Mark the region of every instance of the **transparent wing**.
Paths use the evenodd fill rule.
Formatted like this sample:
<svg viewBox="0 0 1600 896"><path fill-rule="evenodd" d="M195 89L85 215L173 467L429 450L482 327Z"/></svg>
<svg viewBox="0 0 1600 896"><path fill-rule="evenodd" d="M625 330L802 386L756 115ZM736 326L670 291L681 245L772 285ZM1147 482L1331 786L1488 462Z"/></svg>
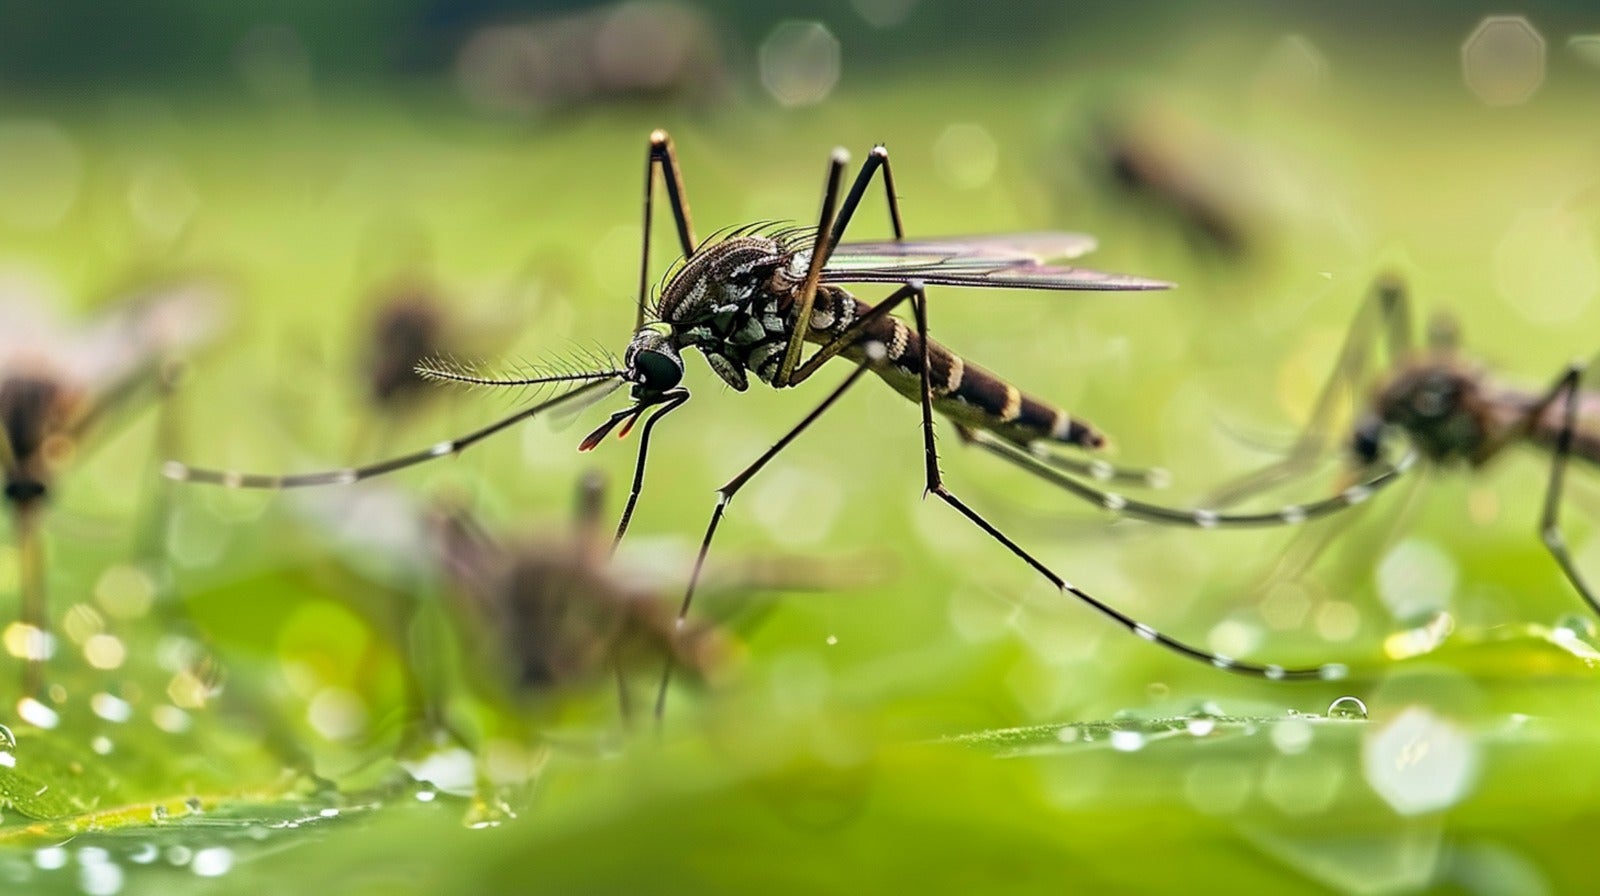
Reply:
<svg viewBox="0 0 1600 896"><path fill-rule="evenodd" d="M1096 239L1088 234L1064 232L1037 232L906 241L846 242L837 247L821 275L824 282L901 282L912 278L939 285L1062 290L1142 290L1171 288L1169 282L1077 267L1046 264L1052 259L1075 258L1095 249Z"/></svg>

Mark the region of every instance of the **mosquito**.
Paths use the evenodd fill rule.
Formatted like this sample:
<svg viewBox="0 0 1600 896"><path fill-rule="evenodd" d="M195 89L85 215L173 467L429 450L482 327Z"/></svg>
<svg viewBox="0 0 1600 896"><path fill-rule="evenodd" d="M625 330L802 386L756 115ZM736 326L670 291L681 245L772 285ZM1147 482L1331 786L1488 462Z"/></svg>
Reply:
<svg viewBox="0 0 1600 896"><path fill-rule="evenodd" d="M13 301L0 305L0 468L4 475L4 499L9 508L19 555L20 608L15 630L21 637L7 639L7 647L26 660L23 691L31 695L42 685L40 665L50 654L50 629L45 582L45 557L39 529L44 509L62 471L107 427L107 418L143 397L162 397L173 387L179 369L171 362L177 354L198 344L216 328L215 296L210 288L195 283L134 296L75 332L31 301Z"/></svg>
<svg viewBox="0 0 1600 896"><path fill-rule="evenodd" d="M1362 383L1376 341L1383 341L1390 365L1380 373L1345 438L1344 455L1355 468L1370 464L1391 438L1401 438L1437 468L1481 469L1515 446L1530 446L1550 454L1551 462L1538 529L1541 541L1584 602L1600 615L1600 596L1579 570L1559 526L1566 471L1572 457L1600 467L1600 391L1585 385L1586 363L1568 363L1548 387L1535 391L1503 382L1462 351L1455 323L1441 316L1429 325L1425 343L1417 345L1406 284L1396 275L1379 276L1351 326L1332 375L1324 385L1307 426L1284 459L1243 478L1215 497L1224 504L1294 478L1312 465L1325 450L1340 397Z"/></svg>
<svg viewBox="0 0 1600 896"><path fill-rule="evenodd" d="M649 444L655 424L691 398L683 383L683 349L698 348L720 379L739 393L750 388L750 374L775 389L799 386L837 356L854 364L854 369L774 445L720 488L677 618L685 620L707 556L727 507L739 490L871 371L920 408L926 491L936 496L1054 585L1139 636L1185 656L1231 672L1271 679L1329 679L1345 674L1341 664L1296 668L1234 660L1161 633L1065 580L962 500L945 484L935 445L934 415L947 418L965 439L1114 513L1200 528L1299 523L1358 503L1403 471L1392 464L1337 496L1268 513L1233 514L1162 507L1101 490L1078 478L1149 480L1150 474L1064 453L1100 448L1106 439L1092 424L1031 395L929 338L925 297L928 286L1011 288L1065 291L1136 291L1168 288L1163 281L1046 262L1079 257L1096 247L1093 236L1050 232L906 241L887 149L875 146L847 192L842 191L849 153L837 148L829 158L823 201L816 229L754 225L721 232L702 244L696 241L676 153L665 131L651 134L645 172L642 245L635 330L620 367L542 377L492 378L439 363L422 369L437 379L487 386L530 387L560 382L580 384L457 439L363 467L294 475L262 475L167 464L170 478L240 487L279 488L349 483L461 451L522 420L594 399L626 383L632 401L584 438L579 450L593 449L614 429L623 437L638 424L640 436L633 480L612 544L621 542L642 490ZM647 304L651 234L659 170L684 258L669 271L657 300ZM846 243L841 240L875 177L881 176L894 240ZM882 301L869 305L842 287L843 283L897 285ZM889 313L909 301L912 324ZM654 709L659 717L667 694L664 676ZM803 359L807 341L819 346Z"/></svg>

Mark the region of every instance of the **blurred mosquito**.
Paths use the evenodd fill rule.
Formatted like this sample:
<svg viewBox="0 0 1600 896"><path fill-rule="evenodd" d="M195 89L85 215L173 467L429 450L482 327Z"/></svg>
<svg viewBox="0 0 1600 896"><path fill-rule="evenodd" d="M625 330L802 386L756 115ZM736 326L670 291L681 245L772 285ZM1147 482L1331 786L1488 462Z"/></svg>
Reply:
<svg viewBox="0 0 1600 896"><path fill-rule="evenodd" d="M1341 396L1359 387L1380 332L1390 361L1360 410L1345 444L1347 460L1361 468L1380 456L1389 437L1401 438L1434 465L1478 470L1515 445L1529 445L1551 454L1551 464L1539 525L1540 538L1576 591L1600 615L1600 598L1578 569L1559 526L1566 469L1572 457L1600 466L1600 391L1585 386L1585 363L1569 363L1546 389L1537 392L1505 384L1460 351L1459 336L1453 322L1440 316L1429 326L1426 346L1415 345L1410 304L1404 281L1393 275L1380 276L1352 325L1334 371L1323 388L1307 426L1284 459L1242 479L1214 497L1225 504L1272 487L1307 471L1324 453Z"/></svg>
<svg viewBox="0 0 1600 896"><path fill-rule="evenodd" d="M838 148L829 160L823 203L816 230L755 225L722 232L702 244L695 240L683 184L670 138L659 130L651 136L647 158L636 331L618 368L522 378L491 378L447 365L430 365L423 372L440 379L486 386L526 387L558 382L584 383L474 432L414 453L358 468L282 476L198 469L170 462L165 471L172 478L241 487L278 488L352 482L458 452L517 422L631 384L632 405L613 414L581 443L581 450L593 449L615 428L623 436L643 420L633 482L613 542L621 541L641 492L650 436L658 420L688 401L681 350L699 348L716 374L737 392L749 389L748 371L776 389L800 385L836 356L854 363L855 369L766 452L721 487L678 618L685 618L707 554L727 506L738 491L870 370L921 407L926 488L1054 584L1146 640L1225 670L1272 679L1337 677L1344 667L1332 665L1298 669L1238 661L1166 636L1068 583L955 495L944 483L934 442L934 414L948 418L965 439L1110 511L1199 528L1296 523L1358 503L1400 472L1391 466L1337 496L1268 513L1235 514L1161 507L1098 490L1075 477L1148 479L1148 474L1063 454L1062 449L1098 449L1106 440L1092 425L1031 395L928 338L925 292L927 285L1079 291L1152 290L1169 286L1162 281L1043 263L1083 255L1096 245L1092 236L1070 233L1037 233L906 241L886 149L874 147L848 192L840 199L848 153ZM669 272L657 301L646 303L657 168L661 173L684 259ZM881 171L894 241L841 243L859 204ZM900 284L876 306L861 302L839 283ZM914 327L888 313L907 301L913 306ZM802 362L806 341L821 346ZM667 692L664 684L655 707L660 712Z"/></svg>
<svg viewBox="0 0 1600 896"><path fill-rule="evenodd" d="M721 628L705 620L681 626L656 577L628 576L611 561L606 535L602 530L604 480L596 472L581 479L574 526L560 537L503 539L490 535L469 514L459 511L440 514L434 527L436 547L470 630L477 634L494 678L520 696L539 697L574 690L614 676L623 720L631 717L630 671L640 659L668 659L701 681L711 676L728 656L731 645ZM713 591L830 587L837 582L825 572L820 578L813 564L764 564L756 568L732 571Z"/></svg>
<svg viewBox="0 0 1600 896"><path fill-rule="evenodd" d="M10 509L19 553L20 608L16 628L8 630L7 648L25 658L24 693L36 692L41 683L39 664L51 654L43 547L39 535L40 516L61 472L107 424L107 418L142 397L155 399L170 389L178 372L173 355L198 343L214 329L216 314L213 291L197 283L131 297L86 327L72 333L34 300L0 297L0 465L5 477L4 498Z"/></svg>

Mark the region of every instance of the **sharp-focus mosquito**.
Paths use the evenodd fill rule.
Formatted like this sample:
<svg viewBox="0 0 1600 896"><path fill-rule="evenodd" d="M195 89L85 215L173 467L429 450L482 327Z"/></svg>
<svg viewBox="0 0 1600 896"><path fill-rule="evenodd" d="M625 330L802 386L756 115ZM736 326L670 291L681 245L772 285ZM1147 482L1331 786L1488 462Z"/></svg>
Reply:
<svg viewBox="0 0 1600 896"><path fill-rule="evenodd" d="M1225 504L1296 477L1324 454L1341 397L1360 388L1376 341L1384 341L1390 366L1379 374L1343 446L1348 461L1361 468L1380 455L1389 436L1401 438L1435 466L1480 469L1515 445L1529 445L1551 453L1551 465L1539 523L1541 539L1569 581L1594 611L1600 615L1600 599L1577 567L1559 527L1565 472L1572 457L1600 466L1600 391L1585 386L1585 363L1569 363L1546 389L1533 391L1503 383L1461 351L1455 323L1440 316L1429 327L1425 346L1416 345L1409 299L1404 282L1395 275L1379 276L1351 327L1332 375L1323 387L1306 428L1283 459L1244 478L1215 496Z"/></svg>
<svg viewBox="0 0 1600 896"><path fill-rule="evenodd" d="M475 385L524 387L559 382L584 383L473 432L421 451L357 468L285 476L198 469L174 461L165 467L170 478L242 487L279 488L352 482L461 451L512 424L630 383L632 404L613 414L582 442L581 450L593 449L615 428L623 436L643 420L632 486L613 543L622 539L642 489L649 441L656 422L688 401L681 350L699 348L719 377L736 391L748 390L750 373L775 388L798 386L837 356L856 367L772 447L721 487L678 618L687 613L699 575L726 508L737 492L869 371L921 407L926 489L1062 590L1146 640L1225 670L1270 679L1338 678L1342 665L1296 668L1236 661L1160 633L1066 581L959 498L945 485L935 446L934 415L944 416L969 441L1105 509L1125 515L1202 528L1296 523L1358 503L1402 471L1391 465L1337 496L1268 513L1233 514L1162 507L1099 490L1075 477L1147 479L1145 474L1062 453L1063 449L1095 449L1105 442L1093 425L1023 391L929 338L925 296L928 285L1078 291L1123 291L1167 288L1164 281L1044 263L1087 253L1096 243L1089 235L1053 232L906 241L887 150L876 146L840 201L848 154L839 148L830 157L822 206L816 229L745 226L697 243L672 142L659 130L650 139L647 157L636 331L618 368L541 377L497 379L439 364L424 369L430 376ZM657 169L661 173L684 259L669 272L657 301L646 304ZM840 242L874 177L881 173L894 240L848 243ZM871 306L841 287L840 283L899 284L886 298ZM889 314L906 301L911 304L914 325ZM802 361L807 341L821 346Z"/></svg>
<svg viewBox="0 0 1600 896"><path fill-rule="evenodd" d="M43 509L60 473L107 422L107 418L142 395L153 398L170 390L179 369L172 363L174 354L197 344L215 328L217 312L212 288L197 283L133 296L90 325L74 333L35 303L16 300L0 304L0 465L5 477L4 498L10 509L20 557L20 607L15 638L7 636L7 648L25 659L24 692L38 690L40 662L50 654L49 618L45 588L44 557L38 529Z"/></svg>

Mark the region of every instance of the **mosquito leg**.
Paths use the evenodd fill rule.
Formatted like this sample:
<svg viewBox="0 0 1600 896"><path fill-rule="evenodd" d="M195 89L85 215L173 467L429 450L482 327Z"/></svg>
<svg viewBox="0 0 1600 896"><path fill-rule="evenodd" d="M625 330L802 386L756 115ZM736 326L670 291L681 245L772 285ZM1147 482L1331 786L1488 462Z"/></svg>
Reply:
<svg viewBox="0 0 1600 896"><path fill-rule="evenodd" d="M20 619L28 638L21 692L27 696L39 696L43 689L43 664L49 652L45 643L50 629L44 567L44 548L38 526L38 506L18 507L13 516L19 553Z"/></svg>
<svg viewBox="0 0 1600 896"><path fill-rule="evenodd" d="M443 457L458 454L475 444L503 430L610 384L598 376L590 382L534 405L458 438L444 441L426 449L359 467L301 474L281 475L259 474L191 467L178 461L168 460L163 466L163 475L172 480L204 483L236 488L278 489L352 483Z"/></svg>
<svg viewBox="0 0 1600 896"><path fill-rule="evenodd" d="M1541 402L1534 413L1541 415L1549 401L1559 401L1561 424L1556 436L1549 481L1540 522L1542 540L1568 579L1595 612L1600 615L1600 602L1591 586L1586 582L1573 559L1560 528L1560 513L1565 471L1572 452L1578 421L1579 389L1584 371L1583 365L1573 363L1562 375L1545 401Z"/></svg>
<svg viewBox="0 0 1600 896"><path fill-rule="evenodd" d="M1229 506L1298 476L1309 468L1327 447L1339 401L1347 396L1353 396L1370 356L1372 344L1377 338L1376 328L1381 328L1392 365L1406 357L1412 349L1412 328L1409 301L1404 283L1398 276L1390 274L1377 278L1348 330L1333 371L1318 395L1305 428L1283 459L1225 485L1206 496L1203 503L1218 507Z"/></svg>
<svg viewBox="0 0 1600 896"><path fill-rule="evenodd" d="M838 204L843 173L849 157L848 152L842 148L837 148L831 153L822 206L816 230L816 241L812 248L807 274L796 294L793 316L793 327L784 356L774 380L774 385L781 388L792 384L791 377L798 366L806 335L809 330L814 302L823 267L830 252L829 239Z"/></svg>
<svg viewBox="0 0 1600 896"><path fill-rule="evenodd" d="M872 149L841 205L837 216L834 220L827 245L827 255L830 256L841 240L875 173L882 169L891 226L896 240L904 240L904 230L887 149L880 143Z"/></svg>
<svg viewBox="0 0 1600 896"><path fill-rule="evenodd" d="M1344 666L1336 664L1299 668L1249 663L1220 655L1163 634L1114 608L1068 582L1028 552L959 498L943 482L936 451L933 411L933 385L929 377L928 336L925 293L919 288L913 303L921 346L921 405L927 493L934 494L1032 568L1062 592L1080 600L1143 639L1159 644L1176 653L1233 673L1272 680L1341 678L1348 672Z"/></svg>
<svg viewBox="0 0 1600 896"><path fill-rule="evenodd" d="M727 507L737 492L768 463L825 412L871 368L859 364L844 381L825 397L823 401L757 459L718 490L718 499L696 558L683 601L678 610L674 627L674 636L682 636L688 613L714 537ZM655 716L658 721L663 717L668 685L676 662L669 656L665 664L655 702Z"/></svg>
<svg viewBox="0 0 1600 896"><path fill-rule="evenodd" d="M610 549L614 553L627 532L638 500L642 491L650 437L653 429L658 419L685 403L690 398L690 393L684 390L673 394L660 409L653 412L645 421L641 427L640 437L635 468L630 491L616 529Z"/></svg>
<svg viewBox="0 0 1600 896"><path fill-rule="evenodd" d="M670 136L663 130L657 129L650 136L645 177L641 260L635 330L641 329L644 323L650 265L650 252L654 199L655 169L660 167L675 223L681 249L685 258L694 254L696 243L682 177Z"/></svg>
<svg viewBox="0 0 1600 896"><path fill-rule="evenodd" d="M1219 528L1271 527L1298 524L1329 515L1367 500L1376 492L1398 480L1416 462L1416 453L1410 450L1393 464L1377 465L1376 472L1328 497L1305 503L1291 504L1265 512L1230 513L1209 507L1179 508L1142 501L1116 492L1105 491L1078 480L1011 443L982 430L964 429L963 436L967 441L1045 480L1079 498L1114 514L1158 523L1206 529Z"/></svg>

